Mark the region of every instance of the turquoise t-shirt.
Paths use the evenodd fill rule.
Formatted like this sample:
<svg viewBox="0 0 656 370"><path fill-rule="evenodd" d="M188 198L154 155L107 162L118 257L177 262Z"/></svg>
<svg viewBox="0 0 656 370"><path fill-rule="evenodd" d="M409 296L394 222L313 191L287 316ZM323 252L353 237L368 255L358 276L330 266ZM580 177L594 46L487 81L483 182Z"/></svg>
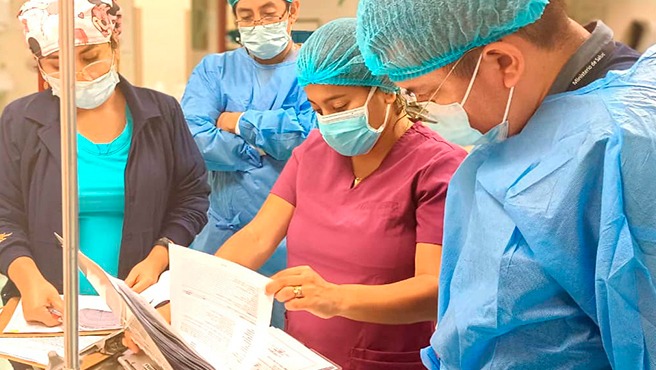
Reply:
<svg viewBox="0 0 656 370"><path fill-rule="evenodd" d="M125 207L125 173L132 136L133 123L130 111L126 108L127 123L122 133L110 143L96 144L78 133L78 172L80 249L86 255L101 266L105 271L113 276L117 277ZM87 295L93 295L97 294L86 278L80 274L80 294Z"/></svg>

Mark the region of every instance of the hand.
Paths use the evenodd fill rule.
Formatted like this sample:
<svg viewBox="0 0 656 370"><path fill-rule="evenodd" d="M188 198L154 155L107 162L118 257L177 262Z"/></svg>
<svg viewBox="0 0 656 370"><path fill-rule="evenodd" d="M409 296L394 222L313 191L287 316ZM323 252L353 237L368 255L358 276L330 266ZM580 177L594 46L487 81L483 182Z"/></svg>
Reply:
<svg viewBox="0 0 656 370"><path fill-rule="evenodd" d="M321 318L327 319L338 315L341 310L341 299L338 291L339 285L326 282L322 277L309 266L300 266L281 271L272 277L273 281L268 284L266 288L267 294L274 294L277 300L284 303L287 310L292 311L298 311L302 310L307 311ZM295 291L295 287L301 296L297 297Z"/></svg>
<svg viewBox="0 0 656 370"><path fill-rule="evenodd" d="M124 334L124 337L122 341L124 346L128 347L132 352L137 353L141 352L141 350L137 344L133 340L130 332L126 331ZM170 304L166 304L156 309L162 316L166 322L171 323L171 317Z"/></svg>
<svg viewBox="0 0 656 370"><path fill-rule="evenodd" d="M21 296L23 312L25 319L29 322L38 322L50 327L58 326L62 324L62 319L61 315L64 311L64 303L55 287L44 279L39 277L37 282L29 287L26 292L21 292Z"/></svg>
<svg viewBox="0 0 656 370"><path fill-rule="evenodd" d="M125 280L126 285L136 292L140 293L157 282L161 273L165 270L168 265L168 249L161 246L155 246L148 257L134 267Z"/></svg>
<svg viewBox="0 0 656 370"><path fill-rule="evenodd" d="M217 121L217 128L233 133L235 133L239 120L242 114L241 112L223 112L219 117Z"/></svg>

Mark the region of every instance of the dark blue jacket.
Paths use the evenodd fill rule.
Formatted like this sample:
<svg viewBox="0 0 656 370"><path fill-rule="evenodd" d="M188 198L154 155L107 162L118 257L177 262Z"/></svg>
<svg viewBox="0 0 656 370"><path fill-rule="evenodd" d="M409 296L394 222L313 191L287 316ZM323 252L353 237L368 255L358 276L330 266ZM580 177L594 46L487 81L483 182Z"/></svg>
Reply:
<svg viewBox="0 0 656 370"><path fill-rule="evenodd" d="M174 98L151 90L134 87L122 78L118 86L124 95L133 116L133 135L126 168L125 183L126 200L122 241L119 263L119 278L125 278L131 269L148 255L157 239L167 237L182 245L188 245L207 222L208 199L209 191L205 163L187 127L181 108ZM59 99L48 90L19 99L7 106L0 119L0 273L7 275L8 266L17 258L27 256L33 259L42 273L57 289L62 290L62 251L52 233L62 231L61 171ZM10 281L1 294L4 300L19 294Z"/></svg>

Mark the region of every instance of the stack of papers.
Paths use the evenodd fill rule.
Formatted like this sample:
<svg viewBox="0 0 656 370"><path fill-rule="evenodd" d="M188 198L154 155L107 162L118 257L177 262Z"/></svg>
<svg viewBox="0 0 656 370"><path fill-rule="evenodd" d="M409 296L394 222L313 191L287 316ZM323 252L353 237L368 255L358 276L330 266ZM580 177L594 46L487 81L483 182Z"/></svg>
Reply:
<svg viewBox="0 0 656 370"><path fill-rule="evenodd" d="M245 369L308 370L338 370L339 368L282 331L269 327L274 297L265 295L265 287L270 280L255 272L234 263L183 247L171 245L169 249L171 265L170 280L172 325L167 324L156 310L144 298L127 287L123 282L108 275L96 264L81 253L79 257L80 268L94 287L132 335L133 339L162 370L241 370Z"/></svg>
<svg viewBox="0 0 656 370"><path fill-rule="evenodd" d="M64 336L56 337L33 337L29 338L21 337L0 337L0 353L9 356L14 360L18 360L37 365L44 366L48 364L48 352L55 351L59 356L64 356ZM81 336L79 339L79 347L82 352L93 347L95 343L103 339L103 336Z"/></svg>
<svg viewBox="0 0 656 370"><path fill-rule="evenodd" d="M171 245L169 249L171 263L170 282L156 288L171 292L172 325L168 324L151 305L152 299L133 292L123 281L113 278L83 254L79 253L79 267L101 297L80 296L80 331L125 329L129 330L133 339L160 370L241 370L245 369L270 370L340 370L335 365L282 331L269 327L274 297L265 295L265 288L270 279L234 263L183 247ZM0 338L0 353L29 363L48 364L48 352L53 351L63 354L63 339L60 328L47 328L26 322L19 306L6 329L6 333L30 333L39 337L23 338L14 337ZM87 336L80 338L79 347L84 350L89 349L103 337ZM59 337L42 337L47 334Z"/></svg>

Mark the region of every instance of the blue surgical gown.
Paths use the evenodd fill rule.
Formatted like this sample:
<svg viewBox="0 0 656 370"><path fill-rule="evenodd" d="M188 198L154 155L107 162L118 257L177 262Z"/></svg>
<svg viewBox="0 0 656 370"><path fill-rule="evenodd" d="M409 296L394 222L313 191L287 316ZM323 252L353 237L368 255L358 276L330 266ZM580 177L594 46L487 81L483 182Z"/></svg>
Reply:
<svg viewBox="0 0 656 370"><path fill-rule="evenodd" d="M295 69L296 51L283 62L275 65L260 65L241 48L234 51L206 56L193 71L182 99L182 107L188 124L207 165L212 192L210 198L209 222L193 243L192 247L212 254L231 236L252 220L266 198L294 148L302 143L316 124L315 114L303 90L297 82ZM239 121L239 136L216 128L217 119L222 112L244 112ZM286 250L284 242L260 272L270 275L286 267Z"/></svg>
<svg viewBox="0 0 656 370"><path fill-rule="evenodd" d="M503 142L477 147L452 178L447 199L437 327L430 346L421 353L428 369L510 369L656 369L656 50L654 46L630 70L610 73L607 77L579 90L548 97L521 133Z"/></svg>

